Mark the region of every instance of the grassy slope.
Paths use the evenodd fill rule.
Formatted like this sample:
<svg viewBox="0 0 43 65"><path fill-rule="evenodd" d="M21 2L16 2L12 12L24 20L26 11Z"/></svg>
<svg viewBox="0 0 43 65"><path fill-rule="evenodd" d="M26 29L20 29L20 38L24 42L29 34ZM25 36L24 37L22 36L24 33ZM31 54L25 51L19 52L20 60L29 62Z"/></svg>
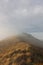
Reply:
<svg viewBox="0 0 43 65"><path fill-rule="evenodd" d="M0 45L0 65L43 65L43 53L40 52L41 49L37 48L33 46L29 45L30 44L24 41L19 41L18 40L14 39L16 40L13 39L9 41L8 40L2 43L8 43L8 45L5 45L1 47ZM15 40L17 41L15 42L14 43ZM10 43L11 43L11 44L10 45ZM17 44L14 44L15 43Z"/></svg>

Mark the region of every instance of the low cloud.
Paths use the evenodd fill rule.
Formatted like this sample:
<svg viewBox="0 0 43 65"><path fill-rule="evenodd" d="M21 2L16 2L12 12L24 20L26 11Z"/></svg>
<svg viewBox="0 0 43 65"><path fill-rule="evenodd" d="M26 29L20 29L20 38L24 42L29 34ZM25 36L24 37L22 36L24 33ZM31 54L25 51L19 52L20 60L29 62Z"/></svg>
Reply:
<svg viewBox="0 0 43 65"><path fill-rule="evenodd" d="M0 0L0 30L2 33L1 29L2 29L4 33L3 36L4 34L8 35L20 32L29 32L31 33L34 32L32 33L37 32L43 32L43 28L42 30L43 26L43 2L42 4L43 0ZM6 33L7 30L8 33ZM0 35L1 35L1 34L0 33Z"/></svg>

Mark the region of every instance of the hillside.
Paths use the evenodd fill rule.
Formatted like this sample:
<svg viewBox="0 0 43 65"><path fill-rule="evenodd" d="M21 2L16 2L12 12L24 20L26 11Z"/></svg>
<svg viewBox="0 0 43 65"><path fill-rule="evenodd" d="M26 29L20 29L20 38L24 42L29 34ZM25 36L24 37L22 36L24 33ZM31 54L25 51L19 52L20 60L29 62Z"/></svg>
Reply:
<svg viewBox="0 0 43 65"><path fill-rule="evenodd" d="M27 34L24 35L24 34L23 35L13 36L13 37L0 41L0 65L43 65L43 48L41 48L42 46L38 46L34 44L37 44L36 41L38 42L39 45L41 42L41 41L36 39L36 38L33 37L33 36ZM35 40L35 41L32 41L32 39ZM33 43L33 42L35 42ZM31 38L31 39L30 39ZM39 42L38 41L39 41Z"/></svg>

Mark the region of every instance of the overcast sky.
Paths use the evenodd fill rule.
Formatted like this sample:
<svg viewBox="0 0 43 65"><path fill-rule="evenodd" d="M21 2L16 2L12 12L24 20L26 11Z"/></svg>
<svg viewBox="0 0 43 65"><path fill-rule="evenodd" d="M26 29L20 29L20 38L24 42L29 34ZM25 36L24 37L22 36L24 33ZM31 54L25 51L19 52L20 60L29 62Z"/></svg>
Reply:
<svg viewBox="0 0 43 65"><path fill-rule="evenodd" d="M43 39L43 0L0 0L0 39L4 39L3 38L11 35L16 34L20 32L21 33L22 32L26 32L31 33L35 36L41 39Z"/></svg>

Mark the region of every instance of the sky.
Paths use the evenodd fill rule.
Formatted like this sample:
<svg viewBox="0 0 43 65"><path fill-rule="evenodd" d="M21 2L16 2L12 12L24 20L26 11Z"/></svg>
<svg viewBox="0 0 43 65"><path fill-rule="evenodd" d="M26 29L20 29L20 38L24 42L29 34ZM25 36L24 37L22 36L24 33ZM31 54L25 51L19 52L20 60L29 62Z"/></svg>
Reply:
<svg viewBox="0 0 43 65"><path fill-rule="evenodd" d="M6 37L17 34L17 33L26 32L27 34L27 32L32 34L34 36L40 39L43 39L43 0L0 0L0 39L4 39Z"/></svg>

